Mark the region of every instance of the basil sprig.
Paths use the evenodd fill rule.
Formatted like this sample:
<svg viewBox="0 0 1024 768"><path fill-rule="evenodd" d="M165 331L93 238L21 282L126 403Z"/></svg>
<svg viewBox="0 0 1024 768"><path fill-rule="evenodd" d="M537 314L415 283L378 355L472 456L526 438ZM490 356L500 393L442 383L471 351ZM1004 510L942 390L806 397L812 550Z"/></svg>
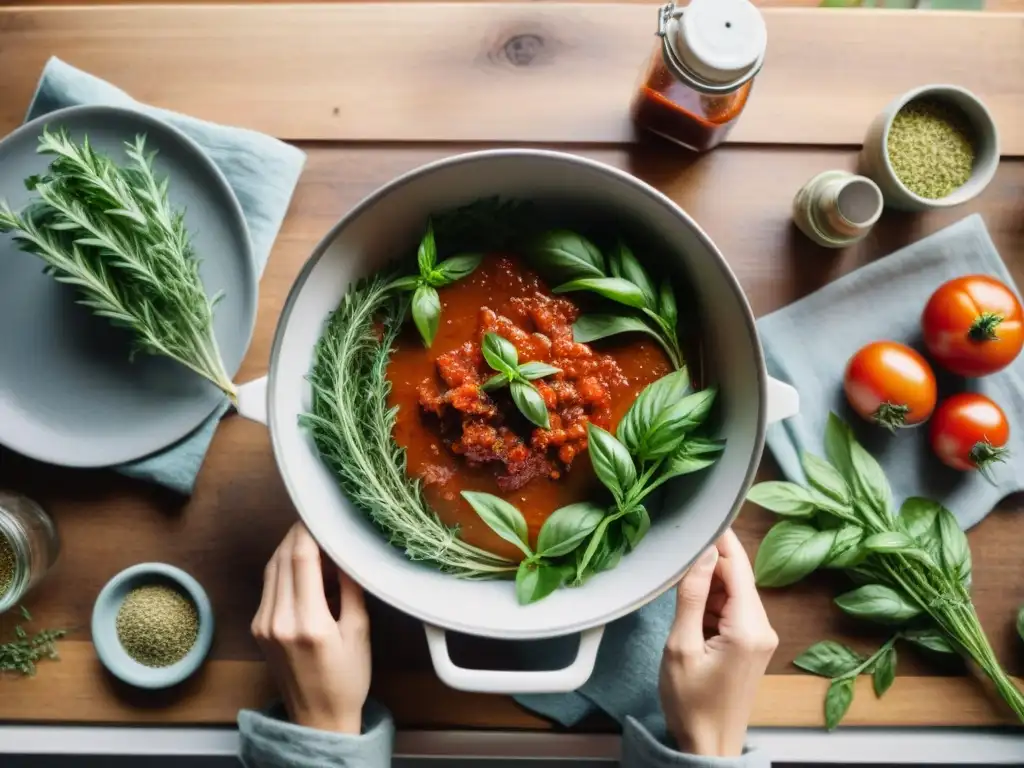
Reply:
<svg viewBox="0 0 1024 768"><path fill-rule="evenodd" d="M670 479L708 468L724 450L724 441L701 437L693 433L706 421L715 390L693 393L685 367L653 383L642 392L620 423L615 435L593 424L588 424L588 450L594 473L613 499L609 506L589 501L565 506L552 513L540 529L535 550L530 546L525 519L513 505L493 495L477 492L463 492L463 496L486 524L503 538L514 543L525 555L516 576L516 596L522 605L540 600L562 585L579 586L596 574L614 568L623 556L636 548L651 528L651 518L645 504L650 494ZM497 341L488 345L484 346L495 356L501 346ZM700 407L681 408L679 402L701 403ZM511 368L506 351L501 364ZM497 376L509 376L508 370L500 370Z"/></svg>
<svg viewBox="0 0 1024 768"><path fill-rule="evenodd" d="M497 372L482 385L483 390L490 391L509 385L512 397L519 411L533 424L546 429L550 428L549 415L545 401L531 381L562 372L559 368L540 362L531 362L520 364L516 347L506 339L495 333L491 332L485 335L481 346L484 359L491 368Z"/></svg>
<svg viewBox="0 0 1024 768"><path fill-rule="evenodd" d="M428 221L428 226L417 252L418 275L402 276L390 284L391 289L413 292L411 307L412 318L426 347L431 347L439 327L441 312L441 302L437 289L451 284L471 274L480 265L482 254L470 253L453 256L438 263L436 242L432 223Z"/></svg>
<svg viewBox="0 0 1024 768"><path fill-rule="evenodd" d="M633 310L580 316L573 327L575 341L585 343L623 333L638 332L648 334L660 344L677 370L683 366L683 356L677 335L678 309L670 282L665 278L657 285L627 245L620 239L605 257L595 245L580 234L567 230L553 230L543 234L532 244L531 253L532 260L562 282L552 290L557 294L583 291L594 293L610 301Z"/></svg>
<svg viewBox="0 0 1024 768"><path fill-rule="evenodd" d="M758 549L753 568L759 587L778 587L792 584L820 568L844 569L859 586L834 598L837 606L851 616L899 629L875 654L866 658L843 646L827 641L814 645L796 659L796 666L832 680L824 704L825 726L831 730L841 721L852 701L856 675L873 673L875 693L880 696L893 684L896 664L895 642L900 638L935 653L957 652L975 663L994 681L997 689L1015 712L1024 720L1024 696L1001 669L981 628L970 598L972 563L969 545L953 514L937 502L922 498L908 498L896 511L890 486L878 462L857 442L848 426L832 413L825 432L825 451L829 461L805 453L801 458L806 484L772 481L753 486L747 499L785 518L770 529Z"/></svg>

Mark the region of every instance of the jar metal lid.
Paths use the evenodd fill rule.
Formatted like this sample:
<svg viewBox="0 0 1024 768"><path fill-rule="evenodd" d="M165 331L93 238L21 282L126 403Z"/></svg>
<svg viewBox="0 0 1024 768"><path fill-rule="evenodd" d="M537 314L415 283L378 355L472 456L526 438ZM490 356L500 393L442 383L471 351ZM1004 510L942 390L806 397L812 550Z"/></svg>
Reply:
<svg viewBox="0 0 1024 768"><path fill-rule="evenodd" d="M767 41L766 27L759 11L747 0L693 0L686 6L680 7L670 3L660 8L658 34L662 39L665 63L680 80L699 91L711 94L723 94L733 92L756 75L763 63Z"/></svg>

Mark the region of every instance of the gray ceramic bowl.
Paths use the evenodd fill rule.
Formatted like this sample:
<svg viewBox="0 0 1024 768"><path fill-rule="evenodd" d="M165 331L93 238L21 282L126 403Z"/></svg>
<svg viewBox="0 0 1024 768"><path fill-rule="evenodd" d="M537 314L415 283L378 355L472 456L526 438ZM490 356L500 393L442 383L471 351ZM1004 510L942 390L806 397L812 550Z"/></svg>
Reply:
<svg viewBox="0 0 1024 768"><path fill-rule="evenodd" d="M879 185L887 206L910 211L921 211L951 207L965 202L975 197L988 185L995 173L1000 157L997 128L991 115L982 102L970 91L955 85L927 85L909 91L890 102L874 120L868 130L861 156L862 171ZM910 101L925 99L945 102L959 109L970 123L974 131L976 153L971 177L967 182L946 197L935 199L921 197L907 188L896 175L890 163L887 151L889 131L895 116Z"/></svg>
<svg viewBox="0 0 1024 768"><path fill-rule="evenodd" d="M116 575L102 589L94 605L91 624L92 638L99 659L109 672L127 684L143 689L160 689L176 685L189 677L201 666L211 647L214 631L214 618L211 604L205 591L195 579L180 569L173 566L159 563L144 563L129 568ZM189 597L196 607L199 619L199 628L196 641L190 652L180 661L173 665L161 668L148 667L131 658L118 640L115 624L118 612L127 594L135 587L166 583Z"/></svg>

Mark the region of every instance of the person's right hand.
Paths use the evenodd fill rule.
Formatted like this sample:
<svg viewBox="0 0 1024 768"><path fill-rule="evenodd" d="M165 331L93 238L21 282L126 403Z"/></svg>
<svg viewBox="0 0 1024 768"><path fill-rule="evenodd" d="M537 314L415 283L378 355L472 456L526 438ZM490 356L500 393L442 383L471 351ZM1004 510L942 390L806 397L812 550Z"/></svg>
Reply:
<svg viewBox="0 0 1024 768"><path fill-rule="evenodd" d="M757 591L750 562L739 540L730 529L694 563L678 585L676 616L667 641L662 661L659 686L662 706L668 727L682 751L704 756L733 757L742 754L749 719L759 683L778 644L778 638L770 624Z"/></svg>
<svg viewBox="0 0 1024 768"><path fill-rule="evenodd" d="M266 567L262 601L250 629L264 652L292 723L316 729L353 734L361 733L363 707L369 691L371 669L369 623L361 588L339 569L341 605L340 619L334 620L326 600L319 546L302 523L296 523L288 533Z"/></svg>

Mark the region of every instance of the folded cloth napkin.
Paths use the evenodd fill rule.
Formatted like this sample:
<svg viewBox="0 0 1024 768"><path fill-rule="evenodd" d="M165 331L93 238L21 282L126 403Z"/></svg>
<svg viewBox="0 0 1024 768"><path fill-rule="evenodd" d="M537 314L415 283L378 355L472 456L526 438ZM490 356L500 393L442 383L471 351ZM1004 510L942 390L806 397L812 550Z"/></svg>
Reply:
<svg viewBox="0 0 1024 768"><path fill-rule="evenodd" d="M847 409L841 385L847 359L862 345L877 339L893 339L918 346L920 315L931 293L943 282L959 275L987 273L1016 289L979 216L975 215L871 264L758 321L769 373L794 385L800 392L800 414L769 428L768 443L784 474L792 480L802 480L799 452L806 449L823 456L823 430L831 409L849 421L866 447L878 458L892 485L896 504L909 496L926 496L940 501L952 511L965 529L978 522L1006 495L1024 488L1024 478L1015 475L1009 463L994 466L994 484L975 474L948 469L930 454L926 429L907 429L894 436L859 419ZM658 698L657 681L661 655L674 615L674 589L638 611L611 624L606 631L592 677L575 693L516 697L525 707L570 727L598 709L622 723L626 716L634 716L660 739L666 735ZM941 397L965 389L987 394L1003 408L1011 422L1011 453L1024 456L1024 363L1020 359L998 374L968 382L938 373ZM575 639L559 638L530 649L531 658L543 660L549 669L573 656Z"/></svg>
<svg viewBox="0 0 1024 768"><path fill-rule="evenodd" d="M305 153L269 136L249 130L213 124L137 102L121 90L56 58L51 58L45 67L26 119L31 120L58 109L81 105L106 105L132 108L165 121L197 142L223 173L239 201L247 222L258 270L262 273L305 162ZM185 495L190 494L219 420L229 407L226 398L217 410L189 435L164 451L117 468L119 472L167 487Z"/></svg>

